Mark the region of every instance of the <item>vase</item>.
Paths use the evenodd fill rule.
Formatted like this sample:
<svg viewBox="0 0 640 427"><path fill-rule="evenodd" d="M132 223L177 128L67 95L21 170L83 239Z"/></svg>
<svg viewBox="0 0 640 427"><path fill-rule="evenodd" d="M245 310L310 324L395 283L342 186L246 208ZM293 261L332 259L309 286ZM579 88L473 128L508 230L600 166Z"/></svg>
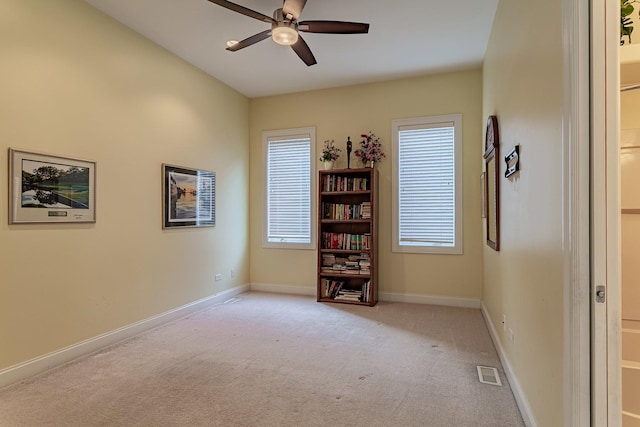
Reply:
<svg viewBox="0 0 640 427"><path fill-rule="evenodd" d="M331 170L333 167L333 161L323 161L323 165L325 170Z"/></svg>
<svg viewBox="0 0 640 427"><path fill-rule="evenodd" d="M371 160L369 163L369 167L372 168L374 168L375 164L375 161Z"/></svg>

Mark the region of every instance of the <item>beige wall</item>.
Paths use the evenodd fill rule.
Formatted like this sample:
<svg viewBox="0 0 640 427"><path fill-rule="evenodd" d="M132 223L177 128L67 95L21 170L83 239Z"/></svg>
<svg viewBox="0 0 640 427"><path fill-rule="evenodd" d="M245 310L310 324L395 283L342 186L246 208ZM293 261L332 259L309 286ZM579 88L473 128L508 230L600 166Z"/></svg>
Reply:
<svg viewBox="0 0 640 427"><path fill-rule="evenodd" d="M535 2L517 2L501 0L497 10L483 70L483 120L492 114L498 115L501 143L500 158L516 144L520 144L521 173L512 180L501 178L501 248L499 253L484 246L484 277L483 302L499 334L499 338L539 427L563 425L562 389L563 335L562 172L562 60L561 2L546 0ZM514 342L510 341L501 324L504 313L514 334ZM504 162L500 161L500 173L504 174Z"/></svg>
<svg viewBox="0 0 640 427"><path fill-rule="evenodd" d="M323 140L335 139L337 146L343 149L343 156L338 160L337 167L346 167L346 140L350 135L356 149L362 132L373 131L381 138L387 157L376 166L380 173L379 222L379 282L381 291L405 294L448 296L479 299L481 295L482 255L480 206L481 106L481 70L474 70L431 76L255 99L251 99L250 156L251 279L252 283L261 283L305 286L314 291L316 280L316 251L263 249L261 245L262 228L263 168L261 133L266 130L312 126L316 126L317 156L315 167L321 167L319 159ZM455 113L463 113L463 203L464 255L451 255L400 254L391 252L391 181L391 121L394 119ZM352 168L357 165L352 152Z"/></svg>
<svg viewBox="0 0 640 427"><path fill-rule="evenodd" d="M0 68L0 220L0 365L1 369L165 311L249 281L248 254L249 100L78 0L3 0L0 4L0 50L3 64ZM8 147L97 160L97 220L96 224L8 225L7 162ZM163 162L215 171L217 175L217 228L162 231L161 224L161 166ZM230 268L238 269L236 279L229 278ZM223 280L214 284L214 274L223 273Z"/></svg>

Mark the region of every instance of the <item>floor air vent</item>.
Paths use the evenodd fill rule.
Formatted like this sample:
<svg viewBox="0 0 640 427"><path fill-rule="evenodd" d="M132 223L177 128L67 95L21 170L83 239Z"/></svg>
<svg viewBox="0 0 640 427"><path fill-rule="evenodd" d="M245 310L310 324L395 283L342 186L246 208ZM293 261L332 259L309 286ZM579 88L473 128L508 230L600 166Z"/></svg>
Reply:
<svg viewBox="0 0 640 427"><path fill-rule="evenodd" d="M502 385L497 369L492 367L481 366L477 366L478 375L480 383L495 385L500 386Z"/></svg>

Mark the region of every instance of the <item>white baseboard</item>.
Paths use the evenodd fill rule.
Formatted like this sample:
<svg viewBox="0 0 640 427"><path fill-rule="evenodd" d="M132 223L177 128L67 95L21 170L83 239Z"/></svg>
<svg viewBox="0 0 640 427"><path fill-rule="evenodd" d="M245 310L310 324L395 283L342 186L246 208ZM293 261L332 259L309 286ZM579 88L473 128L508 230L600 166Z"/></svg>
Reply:
<svg viewBox="0 0 640 427"><path fill-rule="evenodd" d="M134 336L148 330L166 323L183 317L212 305L223 302L237 295L249 291L249 285L242 285L193 302L157 315L89 339L16 365L0 370L0 388L12 384L41 373L52 368L62 365L80 357L88 355L108 346Z"/></svg>
<svg viewBox="0 0 640 427"><path fill-rule="evenodd" d="M445 306L471 308L480 308L480 300L476 299L426 295L410 294L388 293L380 293L378 298L382 301L438 305ZM295 295L316 296L316 288L307 286L287 285L260 283L251 283L251 291L290 294Z"/></svg>
<svg viewBox="0 0 640 427"><path fill-rule="evenodd" d="M378 294L381 301L400 302L420 304L427 304L455 307L472 308L480 308L480 300L478 299L453 297L447 297L430 295L408 294L382 292Z"/></svg>
<svg viewBox="0 0 640 427"><path fill-rule="evenodd" d="M275 293L279 293L297 295L301 295L316 296L316 288L314 287L293 285L284 285L261 283L251 283L250 288L253 291Z"/></svg>
<svg viewBox="0 0 640 427"><path fill-rule="evenodd" d="M500 340L494 324L484 304L481 301L481 311L488 327L489 332L498 353L502 365L510 385L516 401L526 426L529 427L537 427L537 423L530 406L516 377L510 364Z"/></svg>

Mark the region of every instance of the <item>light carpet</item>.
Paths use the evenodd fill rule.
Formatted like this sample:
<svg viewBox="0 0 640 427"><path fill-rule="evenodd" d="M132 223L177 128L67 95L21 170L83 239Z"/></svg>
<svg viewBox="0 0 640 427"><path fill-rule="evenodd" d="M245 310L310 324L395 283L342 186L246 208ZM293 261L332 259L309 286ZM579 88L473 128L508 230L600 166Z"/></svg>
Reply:
<svg viewBox="0 0 640 427"><path fill-rule="evenodd" d="M320 304L308 297L251 292L165 325L25 381L0 390L0 426L12 426L318 426L433 426L516 427L524 425L481 314L479 310L414 304L382 302L373 308L338 304ZM500 387L479 383L475 365L497 367L504 385Z"/></svg>

